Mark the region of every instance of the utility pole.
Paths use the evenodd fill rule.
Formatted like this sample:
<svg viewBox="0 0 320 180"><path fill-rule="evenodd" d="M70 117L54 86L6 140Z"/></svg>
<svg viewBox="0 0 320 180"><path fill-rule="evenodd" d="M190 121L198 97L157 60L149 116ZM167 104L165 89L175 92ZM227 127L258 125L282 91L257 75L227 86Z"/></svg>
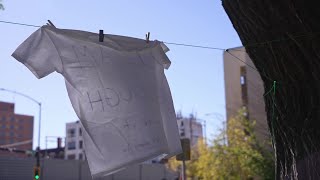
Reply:
<svg viewBox="0 0 320 180"><path fill-rule="evenodd" d="M186 160L190 160L191 158L191 153L190 144L191 140L187 138L183 138L185 139L181 139L182 151L184 151L180 154L176 156L176 160L178 161L182 161L182 177L183 179L181 180L185 180L187 179L186 174L186 166L185 162Z"/></svg>
<svg viewBox="0 0 320 180"><path fill-rule="evenodd" d="M186 166L184 158L182 162L182 169L183 169L182 173L183 171L182 176L182 180L186 180L187 179L186 176Z"/></svg>

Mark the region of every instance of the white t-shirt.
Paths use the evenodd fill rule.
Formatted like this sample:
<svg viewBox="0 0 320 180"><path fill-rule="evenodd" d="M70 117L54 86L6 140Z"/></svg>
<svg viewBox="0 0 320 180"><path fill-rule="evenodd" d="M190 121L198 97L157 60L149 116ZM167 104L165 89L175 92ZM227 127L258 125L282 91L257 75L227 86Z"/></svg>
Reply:
<svg viewBox="0 0 320 180"><path fill-rule="evenodd" d="M156 41L145 42L145 40L128 37L112 35L105 35L104 42L99 42L99 34L82 31L61 29L50 26L43 26L35 32L18 47L12 56L30 69L37 78L41 78L55 71L63 75L71 103L84 128L84 137L85 151L91 173L95 177L106 175L132 164L141 162L164 154L171 156L181 153L181 148L176 118L169 86L164 73L164 68L170 67L170 61L164 53L169 50L163 43Z"/></svg>

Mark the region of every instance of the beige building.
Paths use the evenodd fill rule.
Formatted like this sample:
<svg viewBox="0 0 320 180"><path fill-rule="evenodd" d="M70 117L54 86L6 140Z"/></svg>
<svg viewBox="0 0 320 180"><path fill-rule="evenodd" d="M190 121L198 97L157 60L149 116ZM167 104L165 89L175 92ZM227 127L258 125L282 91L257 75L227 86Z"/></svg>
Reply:
<svg viewBox="0 0 320 180"><path fill-rule="evenodd" d="M256 124L255 129L258 140L265 140L269 137L269 133L267 123L267 119L265 110L265 106L263 96L264 92L264 88L262 80L258 72L254 70L255 66L242 46L237 48L231 48L228 52L224 52L224 73L225 87L226 105L227 119L236 115L238 110L244 107L247 109L247 115L250 120L255 120Z"/></svg>
<svg viewBox="0 0 320 180"><path fill-rule="evenodd" d="M190 116L191 117L182 117L182 116L179 112L177 115L177 120L180 137L181 138L186 138L190 139L190 142L191 146L195 146L197 143L199 139L204 138L202 125L192 113Z"/></svg>
<svg viewBox="0 0 320 180"><path fill-rule="evenodd" d="M77 122L71 122L66 124L66 132L65 147L65 151L64 156L65 154L65 159L70 160L75 160L73 159L79 160L83 160L85 159L84 146L83 141L83 137L81 125L79 121L75 121Z"/></svg>

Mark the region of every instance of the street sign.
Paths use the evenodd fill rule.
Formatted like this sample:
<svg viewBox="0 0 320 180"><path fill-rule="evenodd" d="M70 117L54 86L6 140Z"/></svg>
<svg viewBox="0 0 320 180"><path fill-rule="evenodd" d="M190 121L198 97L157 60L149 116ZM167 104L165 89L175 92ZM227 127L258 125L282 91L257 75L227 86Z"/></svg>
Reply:
<svg viewBox="0 0 320 180"><path fill-rule="evenodd" d="M176 158L176 160L181 161L186 160L190 160L191 158L190 140L191 139L185 138L183 139L181 139L181 143L183 152L182 153L177 155Z"/></svg>

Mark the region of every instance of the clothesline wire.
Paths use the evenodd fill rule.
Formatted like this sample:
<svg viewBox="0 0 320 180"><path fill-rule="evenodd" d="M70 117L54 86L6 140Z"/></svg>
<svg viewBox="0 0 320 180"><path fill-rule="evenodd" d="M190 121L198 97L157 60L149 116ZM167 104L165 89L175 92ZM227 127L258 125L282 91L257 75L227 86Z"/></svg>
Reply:
<svg viewBox="0 0 320 180"><path fill-rule="evenodd" d="M15 22L4 21L0 20L1 23L11 24L18 25L26 26L35 27L42 27L40 26L29 24L27 24Z"/></svg>
<svg viewBox="0 0 320 180"><path fill-rule="evenodd" d="M216 47L205 46L197 45L187 44L171 42L163 42L163 43L172 45L181 46L196 48L198 48L214 50L224 51L228 53L239 61L240 61L245 64L249 67L258 72L259 72L258 70L250 65L233 54L229 52L230 50L235 51L240 51L245 52L245 51L234 49L227 49ZM41 26L29 24L14 22L0 20L0 23L3 23L17 25L23 26L36 27L41 27Z"/></svg>
<svg viewBox="0 0 320 180"><path fill-rule="evenodd" d="M250 44L245 45L242 47L256 46L260 46L266 44L283 41L286 41L291 40L291 38L295 38L307 37L320 34L320 32L312 32L314 33L309 33L301 34L294 36L293 36L290 38L284 38L276 39L262 42L258 42ZM167 42L163 41L163 43L168 44L179 46L191 47L196 48L209 49L214 50L225 51L229 50L236 51L240 51L245 52L245 51L237 49L222 48L218 47L214 47L198 45L188 44L171 42ZM17 25L33 27L42 27L38 25L37 25L21 23L17 22L6 21L0 20L0 23L3 23Z"/></svg>
<svg viewBox="0 0 320 180"><path fill-rule="evenodd" d="M237 60L240 61L259 73L260 73L257 69L247 63L243 60L231 53L229 52L232 51L238 51L245 52L245 53L247 52L239 49L227 49L223 48L206 46L189 44L179 43L171 42L167 42L163 41L163 43L172 45L189 47L194 48L198 48L214 50L224 51L231 55L232 56ZM263 42L259 42L246 45L243 47L256 46L275 42L286 41L291 40L288 38L289 39L285 39L281 38L283 39L276 39ZM16 25L34 27L42 27L38 25L37 25L21 23L17 22L6 21L0 20L0 23L3 23ZM320 34L320 32L316 33L316 32L312 33L306 34L301 34L296 36L292 36L292 37L297 38L313 36L313 35ZM262 75L273 81L272 79L263 74Z"/></svg>
<svg viewBox="0 0 320 180"><path fill-rule="evenodd" d="M184 46L198 48L208 49L217 50L226 51L226 49L214 47L204 46L197 45L185 44L179 43L167 42L163 41L163 43L168 44L180 46Z"/></svg>
<svg viewBox="0 0 320 180"><path fill-rule="evenodd" d="M162 43L168 44L180 46L184 46L198 48L208 49L219 50L224 51L227 49L214 47L205 46L197 45L186 44L180 43L168 42L164 42ZM0 20L0 23L3 23L17 25L25 26L34 27L41 27L41 26L29 24L15 22L5 21Z"/></svg>

